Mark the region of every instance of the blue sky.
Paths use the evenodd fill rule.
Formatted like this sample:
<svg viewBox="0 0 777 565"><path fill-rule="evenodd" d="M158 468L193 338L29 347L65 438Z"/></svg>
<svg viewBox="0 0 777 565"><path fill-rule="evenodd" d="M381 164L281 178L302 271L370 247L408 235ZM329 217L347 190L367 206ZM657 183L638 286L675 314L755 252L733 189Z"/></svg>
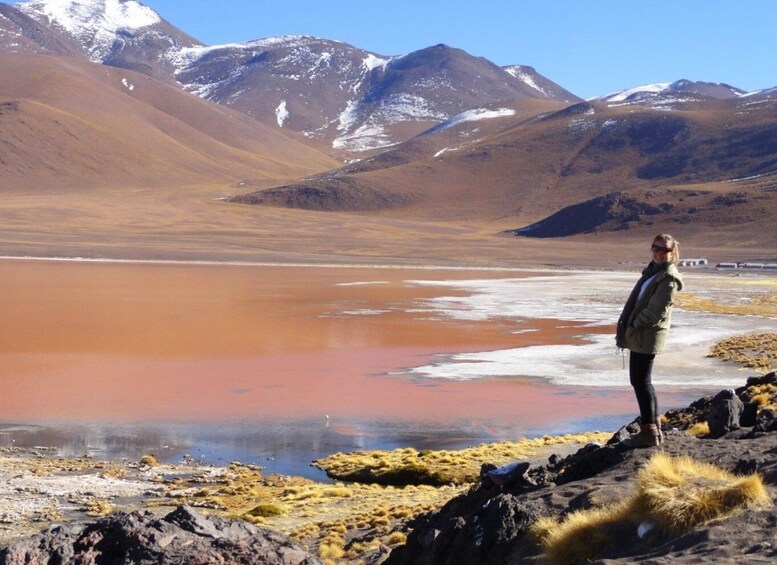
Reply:
<svg viewBox="0 0 777 565"><path fill-rule="evenodd" d="M381 55L400 55L441 42L488 59L499 65L520 64L534 66L540 73L581 97L590 97L643 84L685 79L727 83L749 91L777 86L777 0L631 0L624 2L609 0L483 0L479 1L395 0L373 1L353 0L141 0L174 25L208 45L237 42L285 34L303 34L339 40Z"/></svg>

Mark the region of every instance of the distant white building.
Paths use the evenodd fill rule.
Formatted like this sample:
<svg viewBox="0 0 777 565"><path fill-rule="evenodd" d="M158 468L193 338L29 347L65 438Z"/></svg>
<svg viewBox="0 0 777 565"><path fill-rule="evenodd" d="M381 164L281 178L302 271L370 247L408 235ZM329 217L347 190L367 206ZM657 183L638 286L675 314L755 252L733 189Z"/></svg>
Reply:
<svg viewBox="0 0 777 565"><path fill-rule="evenodd" d="M716 265L716 268L727 269L734 269L738 268L738 264L737 263L729 262L721 262Z"/></svg>
<svg viewBox="0 0 777 565"><path fill-rule="evenodd" d="M685 266L683 267L692 266L699 266L708 264L708 260L705 258L689 258L687 259L681 259L679 262L679 266Z"/></svg>

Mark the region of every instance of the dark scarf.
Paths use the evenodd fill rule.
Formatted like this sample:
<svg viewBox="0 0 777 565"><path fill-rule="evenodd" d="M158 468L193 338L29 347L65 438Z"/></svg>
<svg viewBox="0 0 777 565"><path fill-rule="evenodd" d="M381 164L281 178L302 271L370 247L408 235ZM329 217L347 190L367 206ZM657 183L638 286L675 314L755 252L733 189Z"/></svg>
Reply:
<svg viewBox="0 0 777 565"><path fill-rule="evenodd" d="M616 334L616 343L618 348L624 348L626 325L637 302L640 290L645 281L657 274L668 269L670 263L668 262L661 265L651 261L645 269L643 269L641 277L637 282L630 295L618 320Z"/></svg>

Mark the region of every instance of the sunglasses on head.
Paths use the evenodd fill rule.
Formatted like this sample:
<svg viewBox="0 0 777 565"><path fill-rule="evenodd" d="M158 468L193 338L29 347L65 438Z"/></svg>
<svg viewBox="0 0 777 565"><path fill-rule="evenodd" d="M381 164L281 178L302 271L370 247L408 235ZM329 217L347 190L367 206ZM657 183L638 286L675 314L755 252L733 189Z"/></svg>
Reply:
<svg viewBox="0 0 777 565"><path fill-rule="evenodd" d="M672 251L672 249L653 244L651 247L651 251L656 252L664 253L668 253Z"/></svg>

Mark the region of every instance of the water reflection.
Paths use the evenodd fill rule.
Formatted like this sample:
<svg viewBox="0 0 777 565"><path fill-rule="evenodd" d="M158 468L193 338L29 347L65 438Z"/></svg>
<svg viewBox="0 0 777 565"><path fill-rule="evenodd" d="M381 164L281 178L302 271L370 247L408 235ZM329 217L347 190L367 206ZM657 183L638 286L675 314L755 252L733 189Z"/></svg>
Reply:
<svg viewBox="0 0 777 565"><path fill-rule="evenodd" d="M202 463L224 466L233 461L258 465L267 473L301 476L318 481L328 481L323 472L311 466L313 460L338 452L379 449L386 450L409 447L420 449L459 449L487 442L539 436L559 430L532 429L514 433L502 426L480 422L455 422L445 427L435 424L413 422L315 421L298 421L245 424L214 424L96 425L37 426L8 424L0 425L0 446L55 448L59 455L69 457L87 456L102 460L121 460L138 461L143 455L152 454L164 462L179 463L190 457ZM601 429L615 429L629 419L625 415L612 416L566 423L569 432L589 430L594 423Z"/></svg>

